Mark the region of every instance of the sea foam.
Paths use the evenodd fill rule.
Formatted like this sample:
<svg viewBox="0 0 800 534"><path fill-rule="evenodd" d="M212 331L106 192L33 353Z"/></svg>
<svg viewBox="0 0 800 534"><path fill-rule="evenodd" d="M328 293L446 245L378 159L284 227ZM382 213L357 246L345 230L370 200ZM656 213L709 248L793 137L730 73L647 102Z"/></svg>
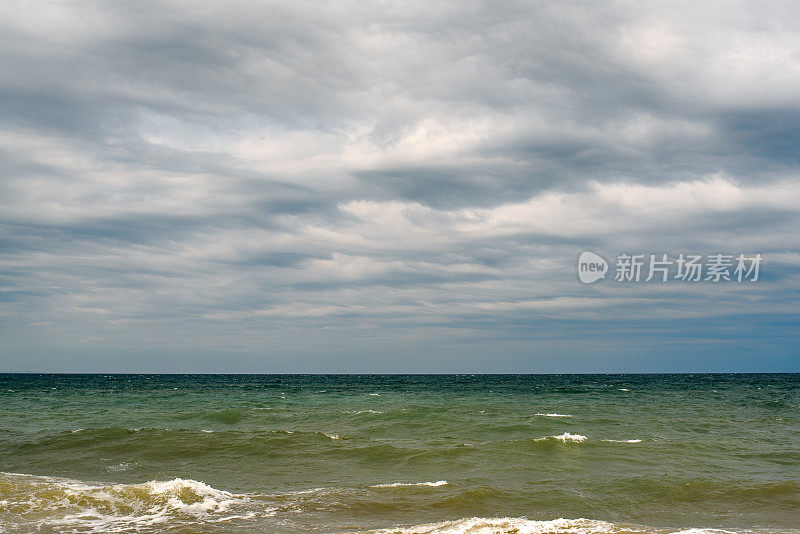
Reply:
<svg viewBox="0 0 800 534"><path fill-rule="evenodd" d="M449 483L445 480L438 480L440 481L432 482L406 483L400 482L384 484L379 484L370 486L370 487L379 488L397 487L408 486L424 486L437 487L446 485Z"/></svg>
<svg viewBox="0 0 800 534"><path fill-rule="evenodd" d="M545 441L550 439L554 439L565 443L568 442L582 442L588 439L586 436L578 434L573 434L566 432L560 435L554 435L535 439L538 441Z"/></svg>
<svg viewBox="0 0 800 534"><path fill-rule="evenodd" d="M409 527L367 531L371 534L494 534L502 533L533 534L603 534L638 532L637 530L627 530L612 523L583 519L560 519L539 521L522 518L488 518L475 517L456 520L425 524Z"/></svg>
<svg viewBox="0 0 800 534"><path fill-rule="evenodd" d="M12 489L6 506L32 528L53 528L58 531L73 529L83 532L129 532L159 525L184 524L188 521L206 521L215 522L274 515L274 509L262 508L256 511L249 505L249 497L214 488L200 481L178 478L166 481L154 481L138 484L123 484L103 485L62 478L9 473L1 473Z"/></svg>

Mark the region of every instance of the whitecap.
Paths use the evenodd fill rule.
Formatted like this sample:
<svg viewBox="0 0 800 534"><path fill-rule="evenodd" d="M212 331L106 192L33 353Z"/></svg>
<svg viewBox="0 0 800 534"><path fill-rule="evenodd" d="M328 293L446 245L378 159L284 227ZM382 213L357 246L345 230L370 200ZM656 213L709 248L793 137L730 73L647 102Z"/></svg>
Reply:
<svg viewBox="0 0 800 534"><path fill-rule="evenodd" d="M438 480L440 481L432 482L406 483L399 482L393 483L373 485L369 487L380 488L396 487L409 486L422 486L437 487L441 486L448 485L448 482L444 480Z"/></svg>
<svg viewBox="0 0 800 534"><path fill-rule="evenodd" d="M621 443L640 443L643 441L640 439L618 440L610 439L604 439L600 441L602 441L606 442Z"/></svg>
<svg viewBox="0 0 800 534"><path fill-rule="evenodd" d="M539 416L547 417L562 418L569 418L574 416L568 414L548 413L537 413L534 415Z"/></svg>
<svg viewBox="0 0 800 534"><path fill-rule="evenodd" d="M582 442L589 438L579 434L573 434L566 432L560 435L554 435L535 439L538 441L544 441L549 439L553 439L561 441L565 443L568 442Z"/></svg>
<svg viewBox="0 0 800 534"><path fill-rule="evenodd" d="M113 465L109 465L105 468L109 471L115 472L122 471L127 471L131 466L132 465L128 462L121 462L121 463Z"/></svg>

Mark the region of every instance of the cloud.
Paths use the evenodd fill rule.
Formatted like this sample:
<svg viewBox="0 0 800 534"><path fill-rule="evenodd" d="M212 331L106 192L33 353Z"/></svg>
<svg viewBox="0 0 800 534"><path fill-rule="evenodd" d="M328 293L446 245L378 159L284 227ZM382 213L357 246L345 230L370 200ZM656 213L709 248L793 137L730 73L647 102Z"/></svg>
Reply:
<svg viewBox="0 0 800 534"><path fill-rule="evenodd" d="M760 351L768 368L786 368L797 326L798 186L798 14L795 6L780 2L671 3L643 5L634 2L378 3L131 3L130 2L6 3L0 9L0 65L6 74L0 84L0 331L6 341L0 361L7 369L173 369L156 358L195 370L509 370L670 369L671 355L690 346L706 368L760 368L747 354ZM763 280L751 286L581 286L574 275L574 259L587 248L605 253L760 252L767 258ZM707 347L713 342L732 347L734 365ZM621 350L642 352L642 361L617 358ZM583 367L581 350L597 356ZM152 354L144 364L128 354ZM499 354L495 368L485 354Z"/></svg>

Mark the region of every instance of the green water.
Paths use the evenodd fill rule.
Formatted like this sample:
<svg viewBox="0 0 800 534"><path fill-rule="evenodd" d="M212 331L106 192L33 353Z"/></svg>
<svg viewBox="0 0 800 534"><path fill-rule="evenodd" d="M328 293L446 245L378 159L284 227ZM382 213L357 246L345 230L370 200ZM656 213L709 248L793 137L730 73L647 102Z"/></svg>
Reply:
<svg viewBox="0 0 800 534"><path fill-rule="evenodd" d="M0 529L12 532L344 532L386 529L390 532L675 532L692 528L748 532L800 532L800 375L437 375L433 376L85 375L0 375Z"/></svg>

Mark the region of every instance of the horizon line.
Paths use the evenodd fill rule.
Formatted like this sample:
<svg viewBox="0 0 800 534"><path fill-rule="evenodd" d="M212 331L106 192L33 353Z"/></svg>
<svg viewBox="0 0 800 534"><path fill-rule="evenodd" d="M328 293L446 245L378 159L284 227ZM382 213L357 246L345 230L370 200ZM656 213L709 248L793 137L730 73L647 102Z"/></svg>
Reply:
<svg viewBox="0 0 800 534"><path fill-rule="evenodd" d="M751 375L800 374L800 371L653 371L631 372L202 372L142 371L138 372L64 371L0 371L0 375L153 375L176 376L186 375L203 376L355 376L499 376L537 376L548 375L552 376L581 375L589 376L596 375Z"/></svg>

